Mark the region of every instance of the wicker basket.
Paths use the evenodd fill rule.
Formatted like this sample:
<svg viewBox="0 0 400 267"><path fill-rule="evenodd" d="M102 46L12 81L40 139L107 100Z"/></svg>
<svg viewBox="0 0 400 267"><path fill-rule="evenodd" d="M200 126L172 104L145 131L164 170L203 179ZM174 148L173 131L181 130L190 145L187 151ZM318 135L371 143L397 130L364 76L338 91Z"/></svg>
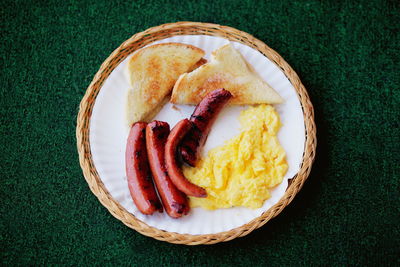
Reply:
<svg viewBox="0 0 400 267"><path fill-rule="evenodd" d="M246 235L260 227L280 213L293 199L302 186L309 175L316 151L316 130L314 120L314 111L306 90L295 72L280 55L261 41L246 33L230 27L215 24L191 22L180 22L161 25L136 34L122 44L103 63L88 88L80 104L80 108L77 120L76 136L80 163L85 178L91 190L111 213L115 217L120 220L126 225L147 236L172 243L189 245L210 244L231 240ZM177 35L206 35L222 37L232 41L240 42L257 50L270 59L281 68L296 90L303 110L305 126L305 146L301 168L297 174L292 178L284 195L279 202L257 218L246 224L232 230L215 234L195 235L172 233L149 226L130 213L111 197L101 180L93 163L89 140L89 126L92 110L98 94L104 82L117 65L133 52L152 42Z"/></svg>

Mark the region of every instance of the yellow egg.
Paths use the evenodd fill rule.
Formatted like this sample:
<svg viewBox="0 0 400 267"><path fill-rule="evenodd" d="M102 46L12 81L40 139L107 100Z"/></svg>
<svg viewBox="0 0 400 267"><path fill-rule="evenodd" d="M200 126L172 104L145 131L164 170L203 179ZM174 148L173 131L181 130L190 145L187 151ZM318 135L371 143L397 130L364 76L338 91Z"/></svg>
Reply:
<svg viewBox="0 0 400 267"><path fill-rule="evenodd" d="M210 150L206 158L200 160L196 167L183 166L183 174L192 182L206 189L208 194L208 198L200 198L190 197L190 205L193 207L202 207L206 209L210 209L227 208L235 206L242 206L254 209L259 208L263 205L264 201L270 197L269 189L281 183L288 167L285 157L286 153L279 143L277 136L280 126L279 115L271 105L260 105L249 107L240 114L239 120L241 124L241 133L226 142L223 145Z"/></svg>

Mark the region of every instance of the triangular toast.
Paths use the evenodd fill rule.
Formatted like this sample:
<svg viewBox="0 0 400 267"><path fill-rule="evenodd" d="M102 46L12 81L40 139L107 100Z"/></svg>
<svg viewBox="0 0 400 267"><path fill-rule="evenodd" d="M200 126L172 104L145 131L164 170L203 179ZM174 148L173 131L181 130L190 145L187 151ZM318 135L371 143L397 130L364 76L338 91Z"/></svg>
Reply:
<svg viewBox="0 0 400 267"><path fill-rule="evenodd" d="M130 125L138 121L149 121L155 113L163 106L166 96L169 95L176 81L180 75L190 70L205 54L203 50L194 46L180 43L166 43L154 45L138 50L129 61L127 66L130 80L131 88L128 90L126 112L128 124Z"/></svg>
<svg viewBox="0 0 400 267"><path fill-rule="evenodd" d="M207 63L203 65L191 72L182 74L174 86L172 93L171 102L178 104L198 104L206 95L212 91L220 88L224 88L232 93L234 97L230 100L230 104L235 104L239 105L246 104L258 104L262 103L275 104L282 103L283 100L275 90L259 77L257 73L252 68L245 60L240 53L229 44L227 44L212 52L211 60Z"/></svg>

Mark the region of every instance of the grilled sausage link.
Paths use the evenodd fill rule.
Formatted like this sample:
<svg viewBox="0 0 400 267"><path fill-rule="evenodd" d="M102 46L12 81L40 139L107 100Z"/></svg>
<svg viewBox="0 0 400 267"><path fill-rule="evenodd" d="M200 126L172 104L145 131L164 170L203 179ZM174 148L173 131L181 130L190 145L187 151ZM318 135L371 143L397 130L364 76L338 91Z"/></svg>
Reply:
<svg viewBox="0 0 400 267"><path fill-rule="evenodd" d="M150 166L158 192L161 198L161 200L168 215L173 218L178 218L188 213L190 209L186 195L177 189L171 180L166 170L164 157L165 145L170 131L168 123L160 121L153 121L147 125L146 132L147 151L149 159Z"/></svg>
<svg viewBox="0 0 400 267"><path fill-rule="evenodd" d="M185 178L178 164L176 159L177 153L177 148L183 138L188 132L192 127L192 122L187 119L184 119L177 123L169 135L165 147L165 157L166 167L169 175L172 181L179 190L190 196L199 197L206 197L207 195L205 189L194 184Z"/></svg>
<svg viewBox="0 0 400 267"><path fill-rule="evenodd" d="M187 134L181 144L180 151L182 158L187 164L194 167L198 158L199 152L205 143L211 128L221 110L227 103L231 99L232 95L230 92L222 88L223 89L218 89L211 92L197 105L190 119L194 125L193 129Z"/></svg>
<svg viewBox="0 0 400 267"><path fill-rule="evenodd" d="M148 161L146 146L145 129L147 124L143 122L137 122L132 127L129 134L127 142L125 155L126 167L126 171L129 191L134 202L138 209L144 214L148 215L152 214L156 211L162 212L163 209L154 187Z"/></svg>

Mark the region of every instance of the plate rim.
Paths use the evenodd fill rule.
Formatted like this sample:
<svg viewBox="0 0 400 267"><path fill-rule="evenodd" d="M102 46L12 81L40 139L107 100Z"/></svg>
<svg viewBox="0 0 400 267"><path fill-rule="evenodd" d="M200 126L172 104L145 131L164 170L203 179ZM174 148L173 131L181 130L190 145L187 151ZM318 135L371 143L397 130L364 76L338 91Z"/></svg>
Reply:
<svg viewBox="0 0 400 267"><path fill-rule="evenodd" d="M171 243L188 245L211 244L227 241L244 236L263 225L276 216L291 202L302 187L308 177L315 158L317 141L316 136L316 128L314 118L314 109L307 92L297 74L281 56L262 41L247 33L228 26L216 24L197 22L183 21L174 23L163 24L135 34L119 46L101 65L87 89L80 103L77 119L76 136L80 164L85 178L93 194L98 198L102 205L108 209L111 214L129 227L144 235L163 241ZM231 41L239 42L259 51L281 69L295 89L302 109L305 129L305 141L301 167L296 175L289 179L289 183L285 193L276 204L256 218L246 224L228 231L211 234L192 235L165 231L148 225L130 213L111 196L100 178L93 161L91 151L89 137L91 115L97 96L105 81L114 69L127 57L135 51L155 41L171 37L177 35L205 35L221 37Z"/></svg>

